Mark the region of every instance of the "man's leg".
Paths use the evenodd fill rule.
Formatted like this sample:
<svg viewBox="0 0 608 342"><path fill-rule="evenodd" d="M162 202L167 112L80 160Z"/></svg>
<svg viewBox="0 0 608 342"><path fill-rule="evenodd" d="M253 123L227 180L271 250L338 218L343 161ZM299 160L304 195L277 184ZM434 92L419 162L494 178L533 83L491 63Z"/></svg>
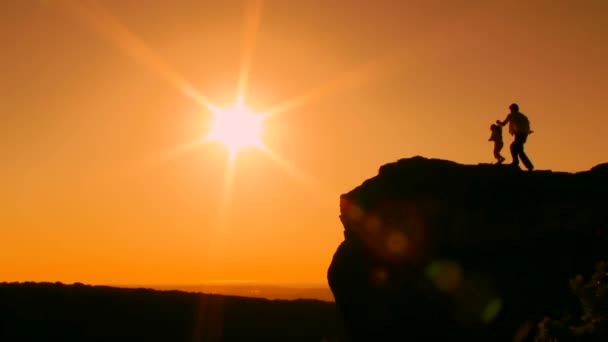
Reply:
<svg viewBox="0 0 608 342"><path fill-rule="evenodd" d="M523 134L516 140L519 140L521 144L521 148L518 154L521 159L522 162L527 169L531 171L535 168L527 156L524 151L524 145L527 140L527 135Z"/></svg>
<svg viewBox="0 0 608 342"><path fill-rule="evenodd" d="M519 161L518 156L520 152L521 148L521 143L518 142L517 138L515 138L515 139L510 146L510 150L512 158L512 165L519 165Z"/></svg>
<svg viewBox="0 0 608 342"><path fill-rule="evenodd" d="M522 162L527 169L531 171L535 168L534 167L533 165L525 153L525 152L522 151L520 154L520 159L521 157Z"/></svg>

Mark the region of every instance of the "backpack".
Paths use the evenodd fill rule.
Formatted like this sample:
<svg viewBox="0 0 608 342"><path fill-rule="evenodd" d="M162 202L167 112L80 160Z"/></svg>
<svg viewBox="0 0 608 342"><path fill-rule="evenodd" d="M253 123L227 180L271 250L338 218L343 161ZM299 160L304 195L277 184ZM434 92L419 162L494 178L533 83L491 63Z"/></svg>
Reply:
<svg viewBox="0 0 608 342"><path fill-rule="evenodd" d="M511 121L513 125L513 131L516 133L531 133L529 119L522 113L518 112L513 114Z"/></svg>

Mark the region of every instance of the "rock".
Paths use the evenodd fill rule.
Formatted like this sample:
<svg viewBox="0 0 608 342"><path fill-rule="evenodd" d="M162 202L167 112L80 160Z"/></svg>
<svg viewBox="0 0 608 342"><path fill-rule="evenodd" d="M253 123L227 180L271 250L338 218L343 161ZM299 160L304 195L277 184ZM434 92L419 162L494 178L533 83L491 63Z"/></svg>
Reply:
<svg viewBox="0 0 608 342"><path fill-rule="evenodd" d="M508 341L532 336L536 324L543 316L557 309L558 301L568 296L568 279L580 272L591 271L595 262L608 257L607 221L604 213L608 205L608 164L599 165L586 172L572 173L545 171L528 172L508 165L464 165L449 161L418 156L382 166L378 174L340 197L340 218L343 224L345 238L336 251L328 271L328 281L351 339L358 341L384 340L415 341L445 339Z"/></svg>

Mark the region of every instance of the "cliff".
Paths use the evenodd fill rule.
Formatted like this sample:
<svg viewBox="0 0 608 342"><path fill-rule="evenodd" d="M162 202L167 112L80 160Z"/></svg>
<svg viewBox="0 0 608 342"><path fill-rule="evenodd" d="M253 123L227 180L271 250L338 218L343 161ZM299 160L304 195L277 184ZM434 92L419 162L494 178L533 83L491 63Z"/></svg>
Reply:
<svg viewBox="0 0 608 342"><path fill-rule="evenodd" d="M416 157L381 166L378 175L340 197L340 218L343 224L345 239L337 249L328 271L328 280L351 340L435 340L440 338L502 341L524 340L533 335L536 323L546 314L558 310L557 299L568 297L568 279L578 273L592 269L595 262L608 258L607 226L604 212L608 206L608 164L599 165L588 171L576 173L541 171L528 172L506 165L464 165L444 160Z"/></svg>

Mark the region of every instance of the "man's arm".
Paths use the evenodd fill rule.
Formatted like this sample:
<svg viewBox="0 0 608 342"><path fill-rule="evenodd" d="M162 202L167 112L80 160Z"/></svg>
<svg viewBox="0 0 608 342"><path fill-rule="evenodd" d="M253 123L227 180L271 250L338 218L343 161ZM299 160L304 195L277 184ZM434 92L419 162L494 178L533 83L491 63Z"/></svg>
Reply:
<svg viewBox="0 0 608 342"><path fill-rule="evenodd" d="M500 120L497 120L497 124L502 125L500 126L505 126L511 119L512 118L512 114L508 114L508 115L505 120L501 122Z"/></svg>

